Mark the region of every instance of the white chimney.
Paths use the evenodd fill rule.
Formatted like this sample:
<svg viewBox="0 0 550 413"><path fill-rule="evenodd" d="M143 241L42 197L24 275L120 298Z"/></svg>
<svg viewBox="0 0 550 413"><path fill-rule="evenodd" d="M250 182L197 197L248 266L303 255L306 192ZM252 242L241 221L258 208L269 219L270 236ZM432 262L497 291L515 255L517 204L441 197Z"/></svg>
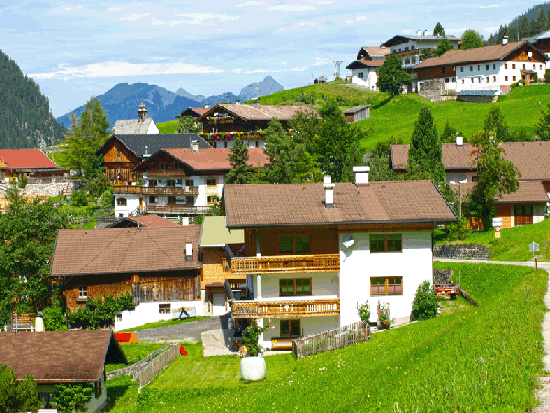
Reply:
<svg viewBox="0 0 550 413"><path fill-rule="evenodd" d="M186 261L192 261L193 254L192 249L192 243L186 243Z"/></svg>
<svg viewBox="0 0 550 413"><path fill-rule="evenodd" d="M508 42L508 36L503 36L502 40L502 44L503 46L507 44Z"/></svg>
<svg viewBox="0 0 550 413"><path fill-rule="evenodd" d="M146 144L145 149L145 151L143 157L146 158L150 157L152 155L148 154L148 147Z"/></svg>
<svg viewBox="0 0 550 413"><path fill-rule="evenodd" d="M240 99L236 99L236 105L240 105L241 101L240 103Z"/></svg>
<svg viewBox="0 0 550 413"><path fill-rule="evenodd" d="M425 30L424 29L423 36L428 36L428 32L429 31Z"/></svg>
<svg viewBox="0 0 550 413"><path fill-rule="evenodd" d="M210 104L205 104L205 108L208 109L210 109Z"/></svg>
<svg viewBox="0 0 550 413"><path fill-rule="evenodd" d="M416 33L419 37L420 36L422 35L422 31L421 30L417 30Z"/></svg>
<svg viewBox="0 0 550 413"><path fill-rule="evenodd" d="M34 331L37 332L44 332L45 330L44 326L43 313L42 311L39 311L35 319L35 327Z"/></svg>
<svg viewBox="0 0 550 413"><path fill-rule="evenodd" d="M463 137L461 136L457 136L456 139L456 145L459 146L463 146Z"/></svg>
<svg viewBox="0 0 550 413"><path fill-rule="evenodd" d="M356 166L358 167L353 167L353 171L355 174L355 184L357 185L364 184L368 184L368 172L370 171L370 167L366 166Z"/></svg>
<svg viewBox="0 0 550 413"><path fill-rule="evenodd" d="M259 109L260 105L258 101L256 100L254 100L252 106L257 109Z"/></svg>
<svg viewBox="0 0 550 413"><path fill-rule="evenodd" d="M192 150L195 152L199 152L199 144L198 140L193 140L192 143Z"/></svg>
<svg viewBox="0 0 550 413"><path fill-rule="evenodd" d="M325 191L325 206L328 208L334 207L334 190L335 184L331 182L331 177L330 175L326 175L325 177L324 175L324 182L323 186Z"/></svg>

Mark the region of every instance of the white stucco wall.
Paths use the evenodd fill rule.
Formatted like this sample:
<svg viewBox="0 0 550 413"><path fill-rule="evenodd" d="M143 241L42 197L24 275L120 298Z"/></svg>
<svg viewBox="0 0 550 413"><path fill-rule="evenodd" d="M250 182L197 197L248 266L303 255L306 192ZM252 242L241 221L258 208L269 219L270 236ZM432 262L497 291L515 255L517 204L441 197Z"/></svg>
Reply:
<svg viewBox="0 0 550 413"><path fill-rule="evenodd" d="M159 134L159 130L157 126L154 121L152 121L149 126L147 132L147 134Z"/></svg>
<svg viewBox="0 0 550 413"><path fill-rule="evenodd" d="M425 280L432 282L432 266L431 231L402 232L402 252L376 253L370 253L369 240L369 233L341 233L339 237L340 253L340 325L344 326L359 321L356 307L358 303L364 303L368 300L371 310L371 322L377 321L376 310L378 301L390 303L390 314L392 318L410 317L414 295L418 286ZM379 277L382 276L403 276L403 295L393 296L370 296L370 277ZM348 249L343 246L342 241L349 239L349 235L353 235L355 243Z"/></svg>
<svg viewBox="0 0 550 413"><path fill-rule="evenodd" d="M352 69L352 83L369 88L369 89L377 91L378 89L376 84L378 80L378 73L376 69L372 68L364 68L360 69ZM361 72L363 77L359 77Z"/></svg>
<svg viewBox="0 0 550 413"><path fill-rule="evenodd" d="M300 319L301 337L319 333L327 330L339 328L340 326L339 316L327 316L325 317L308 317ZM278 319L272 318L270 325L275 327L275 329L270 329L263 333L263 341L260 342L264 348L271 348L271 339L274 337L281 337L280 328L280 321L283 319ZM263 319L264 325L266 325L269 319Z"/></svg>
<svg viewBox="0 0 550 413"><path fill-rule="evenodd" d="M122 321L118 321L116 316L115 319L115 331L119 331L124 329L133 328L148 323L157 322L161 320L167 320L178 317L180 313L159 314L159 304L171 304L171 309L175 310L182 307L194 307L196 316L203 316L203 306L202 301L172 301L170 302L160 302L140 303L134 310L122 312Z"/></svg>
<svg viewBox="0 0 550 413"><path fill-rule="evenodd" d="M295 300L306 299L313 296L322 296L327 299L332 298L337 298L339 293L339 276L337 272L329 272L325 273L305 273L283 274L261 274L261 301L273 299L282 300ZM291 296L279 297L279 279L289 279L290 278L312 278L312 295L302 296ZM253 277L254 283L254 291L257 292L257 277ZM256 299L258 299L255 294Z"/></svg>
<svg viewBox="0 0 550 413"><path fill-rule="evenodd" d="M115 216L120 217L122 213L122 217L127 217L131 213L136 210L139 206L139 197L144 198L144 203L146 197L142 195L120 194L115 194ZM127 202L126 206L119 206L117 200L121 198L125 198Z"/></svg>

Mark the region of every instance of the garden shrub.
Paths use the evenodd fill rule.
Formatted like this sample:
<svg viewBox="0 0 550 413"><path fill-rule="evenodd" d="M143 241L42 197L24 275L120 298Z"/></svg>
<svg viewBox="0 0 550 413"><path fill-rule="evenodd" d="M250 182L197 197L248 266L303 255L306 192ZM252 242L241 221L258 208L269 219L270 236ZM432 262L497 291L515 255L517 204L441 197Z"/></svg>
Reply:
<svg viewBox="0 0 550 413"><path fill-rule="evenodd" d="M259 344L259 338L261 334L269 329L271 320L267 324L262 327L258 326L257 320L253 320L251 325L246 328L246 335L243 335L243 342L247 350L247 354L250 356L257 356L263 350L263 346ZM274 326L271 328L275 328Z"/></svg>
<svg viewBox="0 0 550 413"><path fill-rule="evenodd" d="M117 312L128 310L133 310L135 307L132 294L126 293L115 297L116 296L105 295L104 297L88 298L85 308L84 306L75 311L69 313L69 319L70 323L76 323L81 325L90 329L96 329L106 323L110 323L114 318Z"/></svg>
<svg viewBox="0 0 550 413"><path fill-rule="evenodd" d="M56 396L56 401L57 401L59 410L66 412L86 412L87 410L86 403L92 398L93 392L92 385L84 383L80 384L73 384L57 385L59 392Z"/></svg>
<svg viewBox="0 0 550 413"><path fill-rule="evenodd" d="M437 302L434 288L429 281L424 281L417 289L413 302L413 307L411 315L411 319L416 320L423 320L435 317L439 308L439 304Z"/></svg>
<svg viewBox="0 0 550 413"><path fill-rule="evenodd" d="M467 225L468 221L465 217L461 217L456 223L450 226L449 237L450 240L463 240L469 235L470 231Z"/></svg>
<svg viewBox="0 0 550 413"><path fill-rule="evenodd" d="M46 331L66 331L67 329L65 318L62 311L60 307L48 307L43 309L44 317L44 326Z"/></svg>
<svg viewBox="0 0 550 413"><path fill-rule="evenodd" d="M544 83L550 83L550 69L546 69L545 72Z"/></svg>
<svg viewBox="0 0 550 413"><path fill-rule="evenodd" d="M379 300L378 302L377 309L378 321L378 325L380 329L389 329L393 321L390 317L390 314L389 303L381 304Z"/></svg>
<svg viewBox="0 0 550 413"><path fill-rule="evenodd" d="M112 192L112 190L108 189L106 190L105 190L101 196L100 200L101 208L104 209L108 209L113 207L114 206L115 198Z"/></svg>
<svg viewBox="0 0 550 413"><path fill-rule="evenodd" d="M73 204L76 206L86 206L88 201L87 196L84 190L75 190L77 191L73 191L72 196Z"/></svg>
<svg viewBox="0 0 550 413"><path fill-rule="evenodd" d="M360 319L368 324L370 319L370 308L368 301L361 305L357 304L357 309Z"/></svg>

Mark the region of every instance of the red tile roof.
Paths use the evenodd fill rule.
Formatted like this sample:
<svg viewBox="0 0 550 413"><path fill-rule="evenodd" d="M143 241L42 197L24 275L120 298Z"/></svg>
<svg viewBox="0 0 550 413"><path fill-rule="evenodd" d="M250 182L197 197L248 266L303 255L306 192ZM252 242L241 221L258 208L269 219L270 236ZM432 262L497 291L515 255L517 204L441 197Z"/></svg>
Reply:
<svg viewBox="0 0 550 413"><path fill-rule="evenodd" d="M550 180L550 142L543 141L539 142L505 142L500 145L505 150L503 158L509 160L520 170L522 180ZM444 143L442 146L442 159L446 170L460 169L463 170L469 170L474 160L472 153L475 149L472 144L466 143L460 147L454 143ZM391 167L396 170L406 170L406 166L408 161L408 153L410 145L392 145L390 153Z"/></svg>
<svg viewBox="0 0 550 413"><path fill-rule="evenodd" d="M231 165L228 159L228 157L231 152L231 148L213 148L199 149L198 153L191 149L173 148L162 150L186 164L192 169L201 171L212 170L218 170L222 171L231 169ZM269 158L264 152L262 148L248 148L249 158L248 164L254 167L262 167L269 163ZM150 159L153 159L154 154Z"/></svg>
<svg viewBox="0 0 550 413"><path fill-rule="evenodd" d="M23 168L27 169L60 168L57 164L49 159L40 149L17 149L7 150L5 149L0 151L0 160L7 164L7 168L12 169L18 168L19 169Z"/></svg>
<svg viewBox="0 0 550 413"><path fill-rule="evenodd" d="M261 184L247 185L225 185L225 203L228 228L288 225L314 225L352 223L429 222L454 222L456 218L453 212L435 186L432 181L393 181L391 182L373 182L367 185L357 185L350 183L336 183L334 190L334 208L327 208L324 204L325 197L323 184L306 184L272 185Z"/></svg>
<svg viewBox="0 0 550 413"><path fill-rule="evenodd" d="M126 362L125 356L112 334L111 330L79 330L75 331L15 332L0 332L0 365L7 365L15 370L17 380L22 380L28 374L32 374L35 380L40 384L71 382L96 382L100 380L108 352L114 352L120 361Z"/></svg>
<svg viewBox="0 0 550 413"><path fill-rule="evenodd" d="M177 270L186 270L199 269L201 265L198 258L198 244L200 233L200 225L188 225L187 226L169 227L143 228L139 231L135 228L79 229L69 229L59 230L52 260L51 275L56 276L99 274L132 273ZM192 243L193 261L186 261L186 243Z"/></svg>

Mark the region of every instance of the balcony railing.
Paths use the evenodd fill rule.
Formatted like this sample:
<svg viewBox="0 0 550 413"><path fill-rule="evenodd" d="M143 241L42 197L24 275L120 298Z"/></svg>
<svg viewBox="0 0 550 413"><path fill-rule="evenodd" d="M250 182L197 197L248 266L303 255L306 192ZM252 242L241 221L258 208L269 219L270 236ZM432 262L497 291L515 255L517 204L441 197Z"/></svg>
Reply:
<svg viewBox="0 0 550 413"><path fill-rule="evenodd" d="M251 274L274 273L293 273L297 272L301 273L316 272L336 272L340 270L340 254L295 255L268 256L262 257L231 257L226 254L231 269L234 274Z"/></svg>
<svg viewBox="0 0 550 413"><path fill-rule="evenodd" d="M198 195L199 191L198 187L184 187L186 188L178 187L147 187L135 185L114 185L113 188L113 193L124 194L133 194L156 195Z"/></svg>
<svg viewBox="0 0 550 413"><path fill-rule="evenodd" d="M147 170L146 172L148 177L172 177L170 176L177 177L183 177L184 175L184 171L180 170Z"/></svg>
<svg viewBox="0 0 550 413"><path fill-rule="evenodd" d="M147 207L147 212L175 213L192 214L204 214L209 211L209 207L199 206L195 206L175 205L171 204L167 205L153 205L149 204Z"/></svg>
<svg viewBox="0 0 550 413"><path fill-rule="evenodd" d="M270 317L277 318L296 318L326 316L340 316L340 298L314 300L316 299L306 300L302 299L296 300L272 301L232 301L232 312L233 318L266 318Z"/></svg>

